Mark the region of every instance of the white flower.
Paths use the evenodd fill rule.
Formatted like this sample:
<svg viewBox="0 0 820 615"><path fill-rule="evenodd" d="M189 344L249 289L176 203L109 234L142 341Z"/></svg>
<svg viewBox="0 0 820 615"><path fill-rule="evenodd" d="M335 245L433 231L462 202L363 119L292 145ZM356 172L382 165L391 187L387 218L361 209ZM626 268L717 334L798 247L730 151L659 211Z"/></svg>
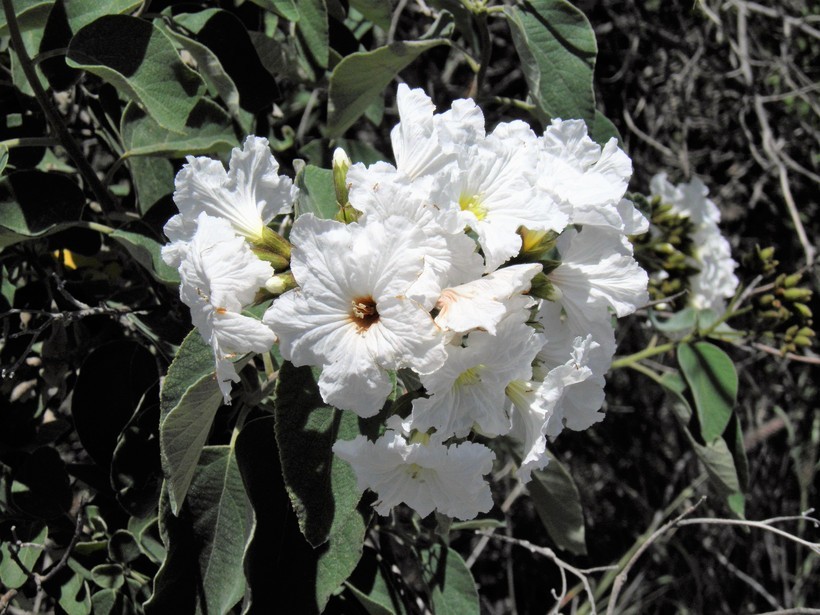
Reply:
<svg viewBox="0 0 820 615"><path fill-rule="evenodd" d="M248 352L268 352L276 338L269 328L257 320L241 314L243 308L252 303L256 293L272 275L272 268L254 255L242 237L238 238L228 221L201 213L197 220L197 228L179 268L181 281L180 296L183 302L190 307L192 320L205 341L212 347L215 356L217 381L226 403L230 403L231 382L240 380L230 359Z"/></svg>
<svg viewBox="0 0 820 615"><path fill-rule="evenodd" d="M599 412L604 399L604 375L609 369L615 346L612 328L607 321L598 322L592 332L584 336L574 336L561 315L561 305L543 300L536 319L543 328L544 343L536 358L532 381L514 381L507 388L507 395L513 402L511 435L523 444L522 462L517 473L522 481L527 482L533 470L544 468L547 463L546 449L547 437L555 437L566 427L575 430L583 430L603 419L604 415Z"/></svg>
<svg viewBox="0 0 820 615"><path fill-rule="evenodd" d="M343 224L304 214L295 221L290 238L293 245L291 269L300 288L289 291L274 301L262 319L278 334L282 356L296 365L322 366L319 388L324 401L339 408L352 410L363 417L377 414L391 390L388 370L409 367L424 375L438 369L446 358L443 336L424 306L406 295L423 271L427 240L423 231L406 218L393 216L382 222Z"/></svg>
<svg viewBox="0 0 820 615"><path fill-rule="evenodd" d="M482 258L477 252L477 245L463 231L454 212L444 211L435 206L425 197L423 192L409 185L396 181L390 166L385 163L377 163L368 168L361 164L352 165L347 174L347 180L351 187L349 194L351 204L364 214L358 222L365 224L375 221L383 221L393 216L401 216L409 219L421 229L427 238L424 271L422 275L408 292L408 296L419 301L431 310L441 287L462 283L480 276L483 268Z"/></svg>
<svg viewBox="0 0 820 615"><path fill-rule="evenodd" d="M549 279L561 292L560 302L566 310L571 329L579 334L591 330L591 322L606 319L606 308L611 307L619 318L629 314L648 301L647 285L649 277L633 258L631 246L622 234L607 227L586 226L579 232L569 228L557 239L557 247L561 255L561 265L548 275Z"/></svg>
<svg viewBox="0 0 820 615"><path fill-rule="evenodd" d="M691 182L672 186L664 172L653 177L650 183L652 196L659 196L663 202L672 205L674 212L689 218L694 225L695 232L692 238L699 272L690 277L690 291L689 304L698 309L710 309L718 313L725 312L725 299L733 297L739 283L734 271L738 264L731 258L731 247L719 230L720 212L714 202L707 198L708 189L699 178L693 178Z"/></svg>
<svg viewBox="0 0 820 615"><path fill-rule="evenodd" d="M425 432L434 426L436 433L447 437L452 434L464 438L473 428L486 436L498 436L511 430L504 390L512 380L528 380L532 374L531 364L543 342L533 328L525 324L527 312L522 309L502 320L495 335L480 331L472 332L464 342L464 347L448 345L448 359L439 370L420 378L429 397L416 399L413 403L412 416L403 425Z"/></svg>
<svg viewBox="0 0 820 615"><path fill-rule="evenodd" d="M360 435L351 441L337 441L333 447L334 453L352 465L357 477L359 490L372 489L379 497L373 508L381 515L387 515L392 507L404 502L424 518L434 510L451 517L461 519L472 519L480 513L489 511L492 506L492 498L489 486L483 476L491 471L495 453L481 444L467 442L447 447L435 439L428 442L408 442L402 434L388 429L375 443Z"/></svg>
<svg viewBox="0 0 820 615"><path fill-rule="evenodd" d="M236 232L252 241L261 241L265 227L275 216L290 212L298 190L289 178L277 174L279 165L272 155L267 140L261 137L247 136L242 149L233 148L227 173L221 162L205 157L187 157L187 162L176 176L174 198L180 214L171 218L164 229L166 234L173 243L163 249L163 257L170 266L177 266L184 252L185 244L192 237L199 214L203 213L228 220Z"/></svg>
<svg viewBox="0 0 820 615"><path fill-rule="evenodd" d="M544 191L538 188L533 159L535 153L517 143L506 135L499 137L494 133L459 153L459 166L450 168L448 176L442 176L439 193L434 196L437 201L459 212L462 224L471 228L477 235L485 257L485 270L490 273L518 253L522 243L518 230L521 225L533 230L551 230L559 232L566 226L567 217Z"/></svg>
<svg viewBox="0 0 820 615"><path fill-rule="evenodd" d="M554 119L539 140L541 151L538 168L541 187L553 197L570 217L570 223L611 227L626 234L637 234L647 231L648 222L634 207L630 201L623 199L632 171L631 159L617 146L616 138L611 138L602 148L588 136L586 123L582 120L566 120Z"/></svg>
<svg viewBox="0 0 820 615"><path fill-rule="evenodd" d="M541 264L534 263L505 267L485 276L458 286L444 289L436 304L439 312L435 319L438 326L449 331L462 334L478 328L495 336L497 324L510 313L511 309L528 308L532 301L528 298L520 300L530 288L532 278L541 271ZM519 298L512 305L510 301L515 297Z"/></svg>
<svg viewBox="0 0 820 615"><path fill-rule="evenodd" d="M588 323L590 327L581 334L571 330L569 323L562 318L560 305L544 301L539 308L536 320L543 328L546 342L538 354L534 371L538 375L546 374L545 379L556 373L564 379L564 388L556 404L552 418L546 432L551 437L557 436L564 427L574 430L584 430L603 419L603 414L599 412L604 400L605 375L611 366L616 346L613 329L609 317ZM567 369L576 371L571 376Z"/></svg>
<svg viewBox="0 0 820 615"><path fill-rule="evenodd" d="M397 104L401 121L391 130L391 140L398 173L411 180L427 175L436 175L455 160L455 148L484 137L484 118L481 111L471 99L454 100L451 110L443 114L434 115L435 107L429 97L420 89L410 89L404 84L400 84L397 91Z"/></svg>

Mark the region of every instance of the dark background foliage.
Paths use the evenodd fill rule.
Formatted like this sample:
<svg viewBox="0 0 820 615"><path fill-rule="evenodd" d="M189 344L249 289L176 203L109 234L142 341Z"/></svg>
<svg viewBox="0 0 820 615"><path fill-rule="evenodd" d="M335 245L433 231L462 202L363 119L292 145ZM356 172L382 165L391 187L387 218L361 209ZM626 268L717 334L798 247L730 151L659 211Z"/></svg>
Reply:
<svg viewBox="0 0 820 615"><path fill-rule="evenodd" d="M159 382L192 325L169 273L156 260L164 223L173 212L173 177L188 153L224 154L251 130L270 138L283 171L292 176L296 158L329 169L332 145L341 144L355 160L389 159L389 132L396 119L394 86L335 142L329 135L327 63L377 44L372 30L354 32L342 24L346 2L328 2L330 60L311 44L311 32L265 21L267 2L151 2L143 19L170 25L170 15L221 7L216 19L167 26L168 34L190 57L209 49L233 82L189 84L213 92L187 119L191 134L209 137L172 146L154 157L124 156L125 151L175 140L158 125L146 130L144 114L107 80L63 61L107 50L77 41L70 5L14 1L21 20L43 18L44 29L23 32L33 54L55 52L38 65L78 152L71 152L51 128L3 31L0 88L0 140L25 139L25 146L10 146L0 202L3 236L0 365L0 595L10 612L141 613L157 582L161 592L145 612L194 612L195 557L203 548L188 506L179 519L167 517L170 503L161 499ZM630 190L646 193L651 175L666 170L675 181L701 176L718 204L736 259L772 245L784 272L805 268L803 285L816 289L818 275L807 258L818 233L818 59L820 12L806 1L784 0L778 3L590 0L577 2L595 31L599 48L594 79L597 106L616 127L635 168ZM569 468L583 503L586 555L571 552L541 522L538 499L519 490L504 461L497 466L492 517L506 523L497 533L553 548L564 559L582 568L616 563L666 518L707 493L697 515L727 517L732 513L711 489L663 390L632 370L620 369L608 376L606 420L586 432L561 434L553 453ZM621 613L747 613L820 604L816 553L758 531L704 525L683 527L655 542L633 570L620 596ZM727 346L741 378L736 410L750 467L745 515L750 520L797 514L818 503L818 364L814 354L785 358L765 340ZM289 605L290 613L316 609L317 555L299 531L273 446L273 406L265 401L243 418L248 426L236 440L236 467L255 510L266 510L247 555L248 580L258 612ZM522 102L530 92L505 20L489 20L488 62L480 84L463 55L444 45L427 50L400 72L400 79L429 93L442 111L456 98L474 96L485 111L489 126L515 118L543 127ZM468 528L450 533L450 544L472 567L483 613L539 613L548 609L561 576L549 559L509 542L482 539ZM396 611L419 611L415 596L436 605L431 559L442 550L434 519L420 523L401 508L389 521L369 516L367 495L359 509L370 524L365 554L350 583L367 594L378 575L391 579L390 562L401 568ZM392 29L396 40L419 40L433 24L423 2L403 2ZM241 408L220 408L207 441L211 458L222 460ZM642 313L619 326L619 355L641 350L653 334ZM371 612L346 589L329 598L328 612ZM259 394L261 361L242 371L244 392ZM156 520L165 514L165 532L175 535L175 564L160 571L168 542ZM9 203L18 203L28 234L11 242L17 222ZM811 523L797 520L788 530L816 541ZM454 41L473 52L482 43L458 29ZM137 48L149 39L135 37L133 65L119 67L126 77L139 69ZM738 271L747 283L758 273L751 258ZM458 2L428 2L432 8L447 7L460 19ZM85 159L103 192L71 156ZM194 505L211 502L204 488L193 492Z"/></svg>

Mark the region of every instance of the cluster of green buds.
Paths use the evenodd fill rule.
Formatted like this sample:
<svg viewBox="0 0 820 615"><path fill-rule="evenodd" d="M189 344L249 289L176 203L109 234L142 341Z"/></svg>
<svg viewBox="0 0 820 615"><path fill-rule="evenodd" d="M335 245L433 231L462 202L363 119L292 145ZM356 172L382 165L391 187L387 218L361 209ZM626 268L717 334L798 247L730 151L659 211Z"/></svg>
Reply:
<svg viewBox="0 0 820 615"><path fill-rule="evenodd" d="M692 238L695 229L690 219L677 213L671 204L663 203L659 197L648 198L640 194L627 195L649 219L651 224L649 232L642 235L630 237L634 250L636 260L650 274L649 291L651 300L657 301L687 290L689 286L689 278L698 273L694 253L695 247Z"/></svg>
<svg viewBox="0 0 820 615"><path fill-rule="evenodd" d="M811 300L813 292L808 288L801 285L803 274L798 272L790 274L782 273L775 278L774 282L766 287L766 292L756 296L754 304L756 316L766 323L767 330L763 332L764 336L779 339L782 353L795 351L799 348L812 346L815 335L813 328L813 314L808 304ZM756 254L761 271L774 274L777 265L773 248L757 249Z"/></svg>

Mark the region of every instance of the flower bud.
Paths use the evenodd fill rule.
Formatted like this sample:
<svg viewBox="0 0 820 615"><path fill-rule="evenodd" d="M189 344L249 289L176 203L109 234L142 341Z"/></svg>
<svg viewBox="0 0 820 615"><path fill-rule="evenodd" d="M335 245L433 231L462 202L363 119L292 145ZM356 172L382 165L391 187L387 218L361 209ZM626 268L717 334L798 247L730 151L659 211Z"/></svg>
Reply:
<svg viewBox="0 0 820 615"><path fill-rule="evenodd" d="M517 230L522 239L522 246L519 255L526 260L537 260L555 247L557 236L555 232L546 230L540 231L534 231L522 226Z"/></svg>
<svg viewBox="0 0 820 615"><path fill-rule="evenodd" d="M258 242L252 242L252 250L258 258L271 264L275 271L281 271L287 269L289 265L291 251L291 247L290 243L270 228L264 227L262 237Z"/></svg>
<svg viewBox="0 0 820 615"><path fill-rule="evenodd" d="M810 300L812 295L812 291L805 288L786 288L782 294L783 298L789 301L795 302L796 301L804 302Z"/></svg>
<svg viewBox="0 0 820 615"><path fill-rule="evenodd" d="M563 295L562 291L550 281L548 277L542 272L540 272L533 277L529 294L532 296L552 301L557 301L561 299Z"/></svg>
<svg viewBox="0 0 820 615"><path fill-rule="evenodd" d="M337 202L341 209L349 205L349 188L346 181L346 176L351 164L351 160L342 148L336 148L333 155L332 166L332 173Z"/></svg>
<svg viewBox="0 0 820 615"><path fill-rule="evenodd" d="M807 320L813 317L812 311L810 309L806 304L802 303L794 303L793 308L799 313L801 317Z"/></svg>
<svg viewBox="0 0 820 615"><path fill-rule="evenodd" d="M794 287L801 281L802 277L802 273L796 273L789 275L784 278L782 283L785 288L790 288Z"/></svg>
<svg viewBox="0 0 820 615"><path fill-rule="evenodd" d="M294 276L289 272L277 274L268 279L265 283L265 289L272 295L277 296L297 286Z"/></svg>

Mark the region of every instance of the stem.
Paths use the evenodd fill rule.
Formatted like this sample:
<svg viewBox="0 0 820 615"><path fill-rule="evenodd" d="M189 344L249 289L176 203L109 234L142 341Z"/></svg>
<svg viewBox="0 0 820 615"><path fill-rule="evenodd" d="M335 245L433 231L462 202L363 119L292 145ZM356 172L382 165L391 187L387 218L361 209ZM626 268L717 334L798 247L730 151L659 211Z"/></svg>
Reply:
<svg viewBox="0 0 820 615"><path fill-rule="evenodd" d="M46 147L58 145L59 141L51 137L21 137L19 138L10 139L0 142L0 146L5 146L10 150L19 147Z"/></svg>
<svg viewBox="0 0 820 615"><path fill-rule="evenodd" d="M26 49L12 4L12 0L2 0L3 7L13 47L17 55L24 73L46 118L54 132L92 191L100 204L107 212L114 208L119 209L119 205L107 191L93 169L85 158L79 146L73 138L64 122L40 83L35 67L30 58Z"/></svg>
<svg viewBox="0 0 820 615"><path fill-rule="evenodd" d="M644 359L668 352L674 349L677 345L676 341L656 346L652 346L631 355L613 361L611 368L616 369L624 367L631 367L636 363ZM682 343L686 338L680 342Z"/></svg>
<svg viewBox="0 0 820 615"><path fill-rule="evenodd" d="M99 232L106 235L110 235L114 233L116 229L99 223L88 221L81 220L73 223L72 226L80 227Z"/></svg>
<svg viewBox="0 0 820 615"><path fill-rule="evenodd" d="M478 31L481 49L481 58L478 73L476 77L476 96L481 92L488 65L491 57L492 47L487 22L487 15L484 9L476 13L475 16L478 27Z"/></svg>
<svg viewBox="0 0 820 615"><path fill-rule="evenodd" d="M54 57L63 56L67 54L67 48L58 48L40 53L31 60L33 64L37 65L43 61Z"/></svg>

